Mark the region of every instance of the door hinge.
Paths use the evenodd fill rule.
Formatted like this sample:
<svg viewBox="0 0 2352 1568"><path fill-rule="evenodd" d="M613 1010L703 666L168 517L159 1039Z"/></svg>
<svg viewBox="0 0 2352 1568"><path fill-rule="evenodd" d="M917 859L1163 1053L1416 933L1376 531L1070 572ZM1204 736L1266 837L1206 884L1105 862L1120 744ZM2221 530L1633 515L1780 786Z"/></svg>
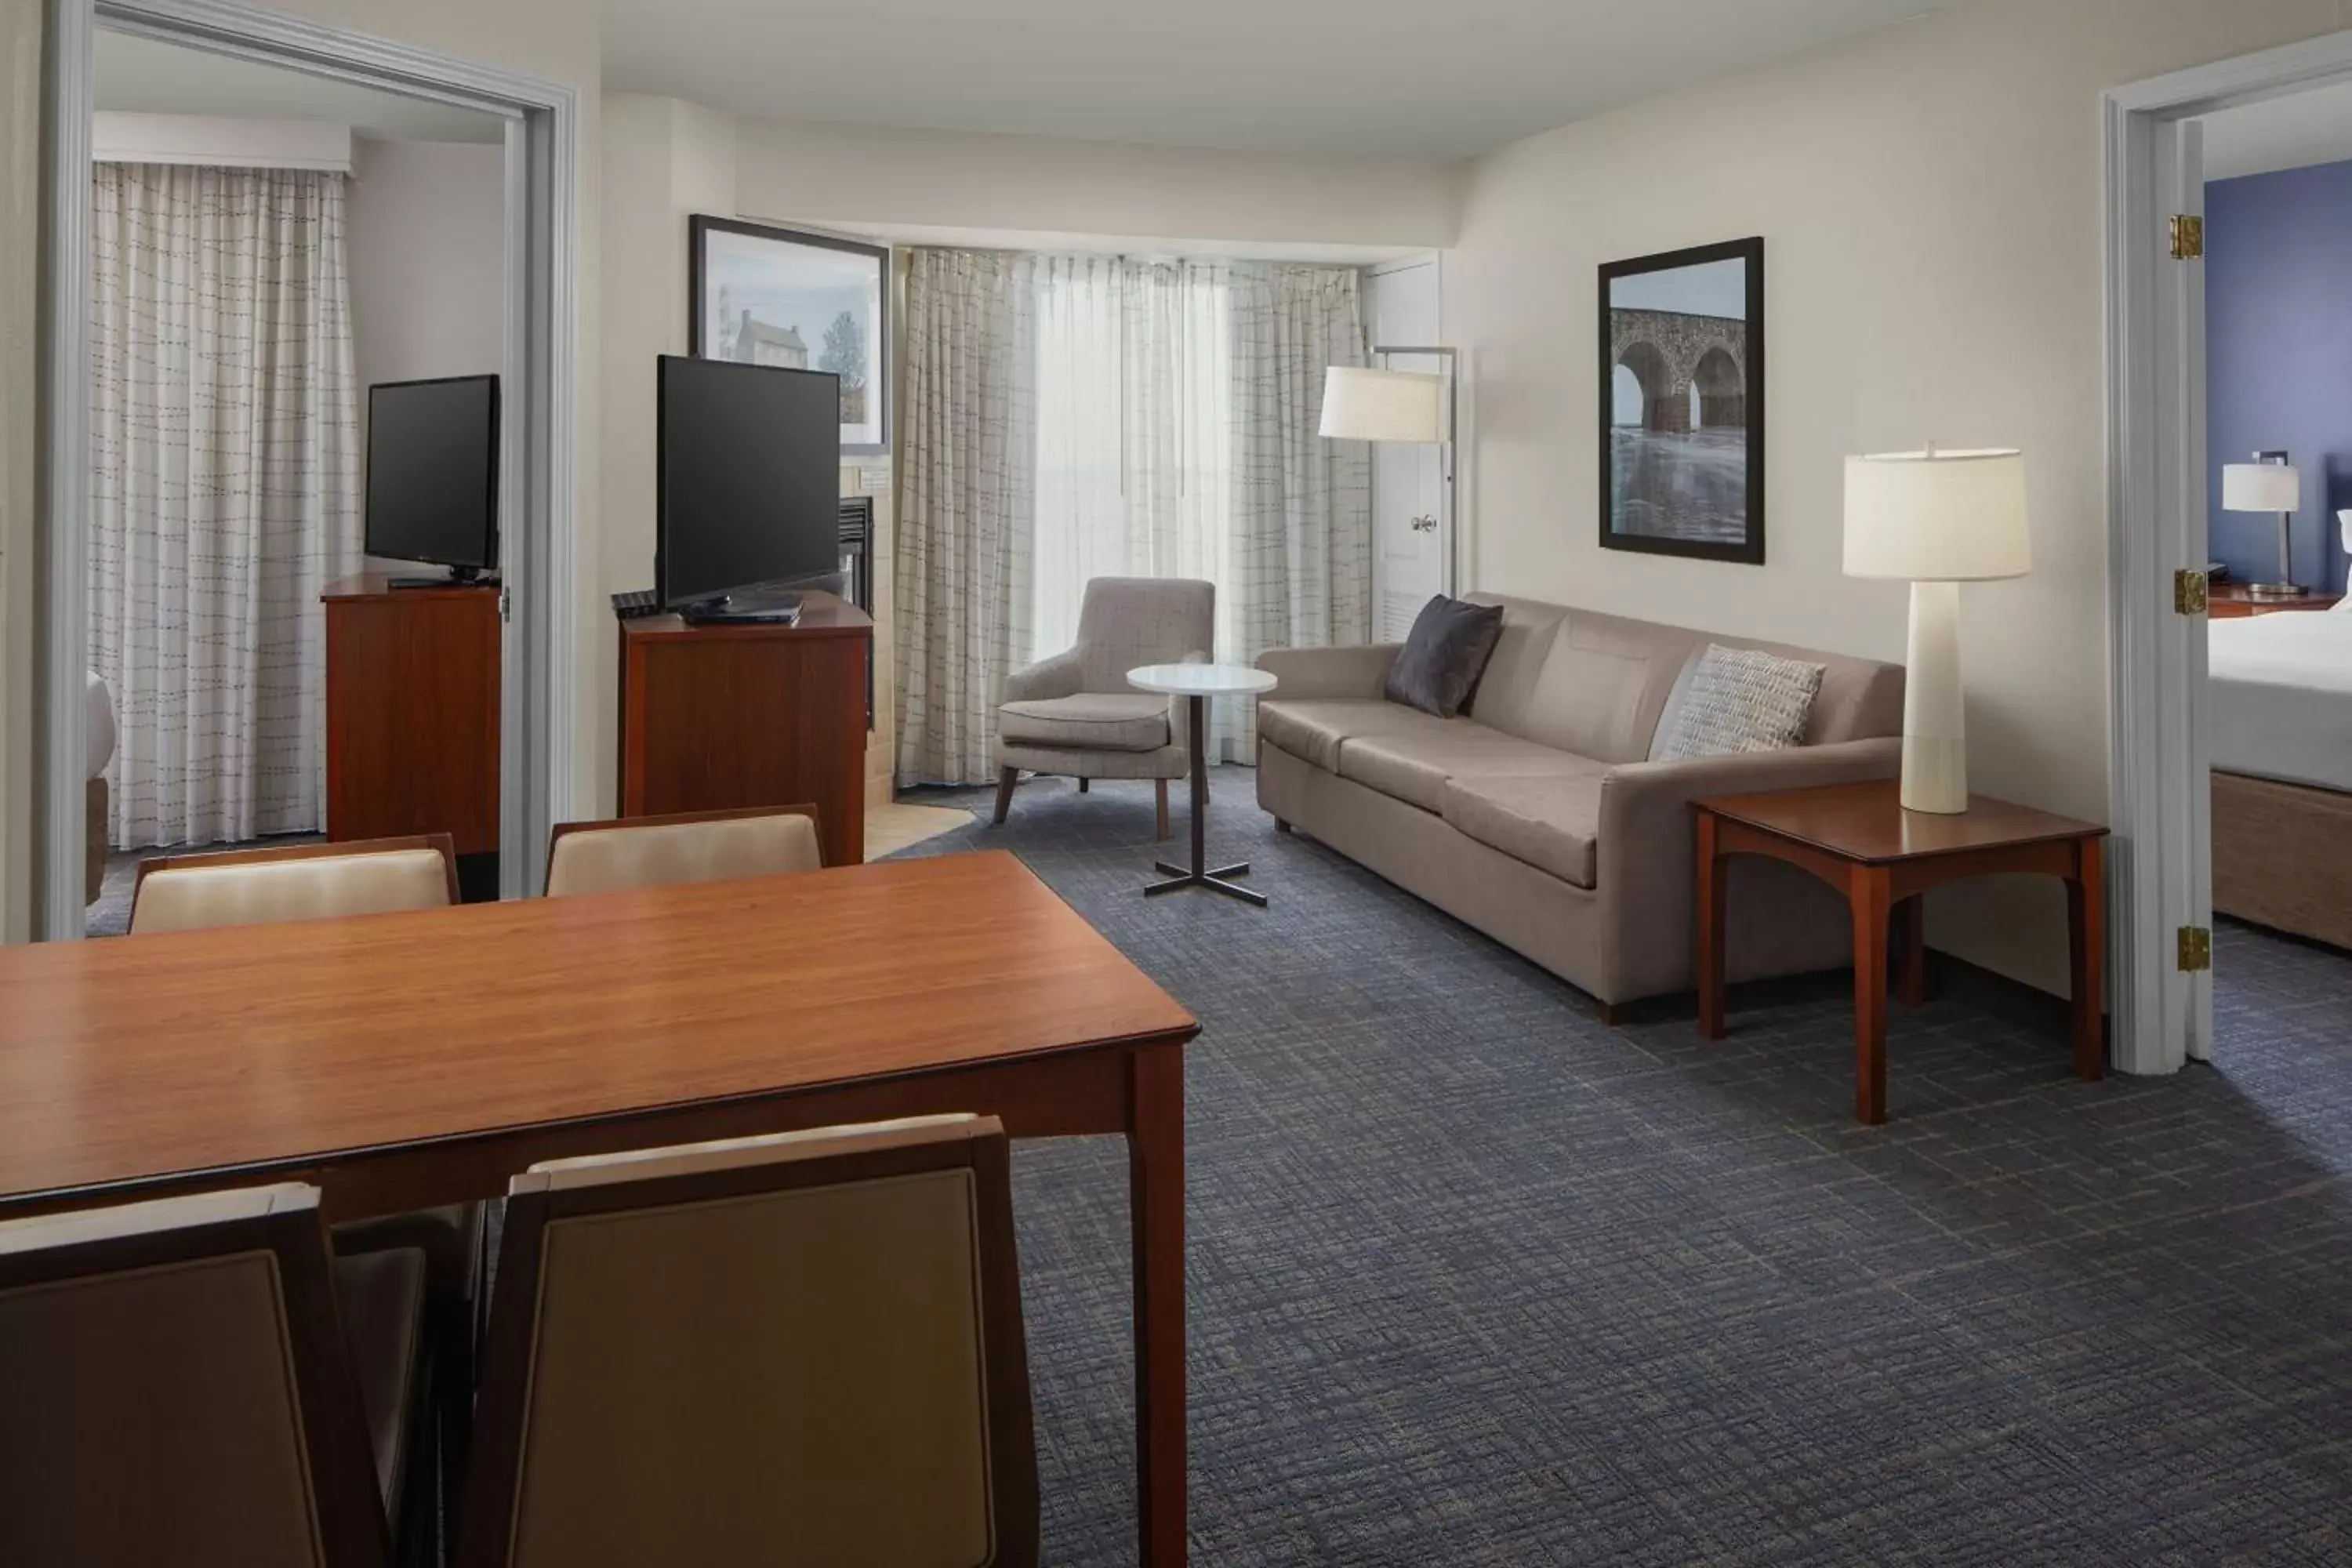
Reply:
<svg viewBox="0 0 2352 1568"><path fill-rule="evenodd" d="M2179 570L2174 574L2174 610L2177 615L2187 616L2205 616L2210 606L2208 574L2202 571Z"/></svg>
<svg viewBox="0 0 2352 1568"><path fill-rule="evenodd" d="M2170 256L2177 260L2200 258L2205 255L2204 219L2200 216L2190 215L2176 215L2169 219L2168 227Z"/></svg>
<svg viewBox="0 0 2352 1568"><path fill-rule="evenodd" d="M499 606L500 622L505 623L510 621L510 613L511 607L509 588L501 584L499 593Z"/></svg>
<svg viewBox="0 0 2352 1568"><path fill-rule="evenodd" d="M2193 973L2210 971L2211 964L2211 933L2209 928L2184 926L2178 931L2178 969L2183 973Z"/></svg>

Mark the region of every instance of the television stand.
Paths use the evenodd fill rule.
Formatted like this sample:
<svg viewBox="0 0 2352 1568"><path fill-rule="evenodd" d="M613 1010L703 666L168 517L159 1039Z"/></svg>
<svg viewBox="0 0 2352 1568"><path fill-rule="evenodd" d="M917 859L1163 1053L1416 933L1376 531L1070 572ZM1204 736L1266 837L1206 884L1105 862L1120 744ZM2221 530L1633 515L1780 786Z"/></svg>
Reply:
<svg viewBox="0 0 2352 1568"><path fill-rule="evenodd" d="M681 618L689 626L742 624L795 625L800 619L804 603L799 594L749 594L728 596L680 611Z"/></svg>

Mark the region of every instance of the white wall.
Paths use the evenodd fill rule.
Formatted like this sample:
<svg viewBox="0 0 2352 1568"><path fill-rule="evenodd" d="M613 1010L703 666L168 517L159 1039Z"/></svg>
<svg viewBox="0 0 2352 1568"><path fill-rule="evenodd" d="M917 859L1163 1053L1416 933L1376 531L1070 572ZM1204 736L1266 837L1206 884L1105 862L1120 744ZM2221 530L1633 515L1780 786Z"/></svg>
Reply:
<svg viewBox="0 0 2352 1568"><path fill-rule="evenodd" d="M379 383L503 372L505 321L505 167L503 148L494 144L364 140L354 142L352 172L346 200L348 268L364 471L367 388ZM415 563L371 563L415 574Z"/></svg>
<svg viewBox="0 0 2352 1568"><path fill-rule="evenodd" d="M505 321L505 177L503 148L488 144L360 140L354 145L353 171L346 203L347 240L356 370L362 387L383 382L503 372Z"/></svg>
<svg viewBox="0 0 2352 1568"><path fill-rule="evenodd" d="M1842 456L1939 441L2021 447L2029 456L2036 570L2030 579L1964 589L1972 779L1979 790L2104 820L2107 708L2099 93L2104 88L2325 32L2347 21L2336 0L1976 0L1921 21L1532 139L1480 160L1472 172L1447 281L1448 328L1470 354L1475 584L1673 622L1900 660L1905 652L1906 591L1840 575ZM1759 233L1768 239L1769 563L1760 569L1601 551L1598 546L1596 266L1608 260ZM2064 988L2063 903L2054 883L1961 888L1937 899L1930 932L1938 945L2055 991Z"/></svg>
<svg viewBox="0 0 2352 1568"><path fill-rule="evenodd" d="M742 214L809 224L899 225L1273 244L1356 244L1413 249L1446 246L1456 231L1457 165L1443 163L1245 153L1063 139L746 121L739 122L739 209Z"/></svg>

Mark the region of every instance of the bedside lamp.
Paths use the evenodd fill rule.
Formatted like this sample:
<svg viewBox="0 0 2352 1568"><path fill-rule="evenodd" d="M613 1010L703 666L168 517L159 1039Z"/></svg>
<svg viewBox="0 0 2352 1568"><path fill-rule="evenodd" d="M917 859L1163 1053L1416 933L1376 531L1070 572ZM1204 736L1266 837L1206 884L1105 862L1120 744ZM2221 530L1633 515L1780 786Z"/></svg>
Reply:
<svg viewBox="0 0 2352 1568"><path fill-rule="evenodd" d="M2276 582L2248 584L2247 594L2253 598L2290 598L2302 591L2293 581L2291 559L2291 521L2301 501L2300 472L2287 461L2286 452L2257 452L2252 462L2223 466L2222 506L2226 511L2276 512L2279 530L2279 569Z"/></svg>
<svg viewBox="0 0 2352 1568"><path fill-rule="evenodd" d="M1911 589L1900 801L1906 809L1945 814L1963 813L1969 803L1958 621L1958 584L2022 576L2032 569L2022 456L2015 449L1937 451L1932 445L1926 451L1853 457L1846 463L1843 567L1847 576L1909 581Z"/></svg>

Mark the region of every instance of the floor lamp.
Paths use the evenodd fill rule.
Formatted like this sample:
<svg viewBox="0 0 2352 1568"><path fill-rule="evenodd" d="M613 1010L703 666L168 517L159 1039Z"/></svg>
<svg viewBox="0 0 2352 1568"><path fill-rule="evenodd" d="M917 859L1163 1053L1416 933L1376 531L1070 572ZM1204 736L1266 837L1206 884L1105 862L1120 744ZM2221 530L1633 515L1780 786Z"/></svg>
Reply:
<svg viewBox="0 0 2352 1568"><path fill-rule="evenodd" d="M1439 445L1445 513L1456 522L1448 534L1444 591L1450 596L1457 591L1458 521L1454 440L1456 409L1456 350L1444 347L1375 347L1369 353L1375 362L1397 355L1424 355L1444 358L1449 372L1442 374L1393 370L1381 364L1364 367L1331 366L1327 371L1319 435L1331 439L1403 442ZM1440 522L1436 518L1415 518L1412 526L1434 531Z"/></svg>
<svg viewBox="0 0 2352 1568"><path fill-rule="evenodd" d="M1848 458L1844 517L1844 573L1851 577L1909 580L1911 589L1900 797L1906 809L1941 814L1964 814L1969 806L1958 615L1960 582L2020 577L2032 569L2022 457L2015 450L1939 451L1931 446L1926 451Z"/></svg>

